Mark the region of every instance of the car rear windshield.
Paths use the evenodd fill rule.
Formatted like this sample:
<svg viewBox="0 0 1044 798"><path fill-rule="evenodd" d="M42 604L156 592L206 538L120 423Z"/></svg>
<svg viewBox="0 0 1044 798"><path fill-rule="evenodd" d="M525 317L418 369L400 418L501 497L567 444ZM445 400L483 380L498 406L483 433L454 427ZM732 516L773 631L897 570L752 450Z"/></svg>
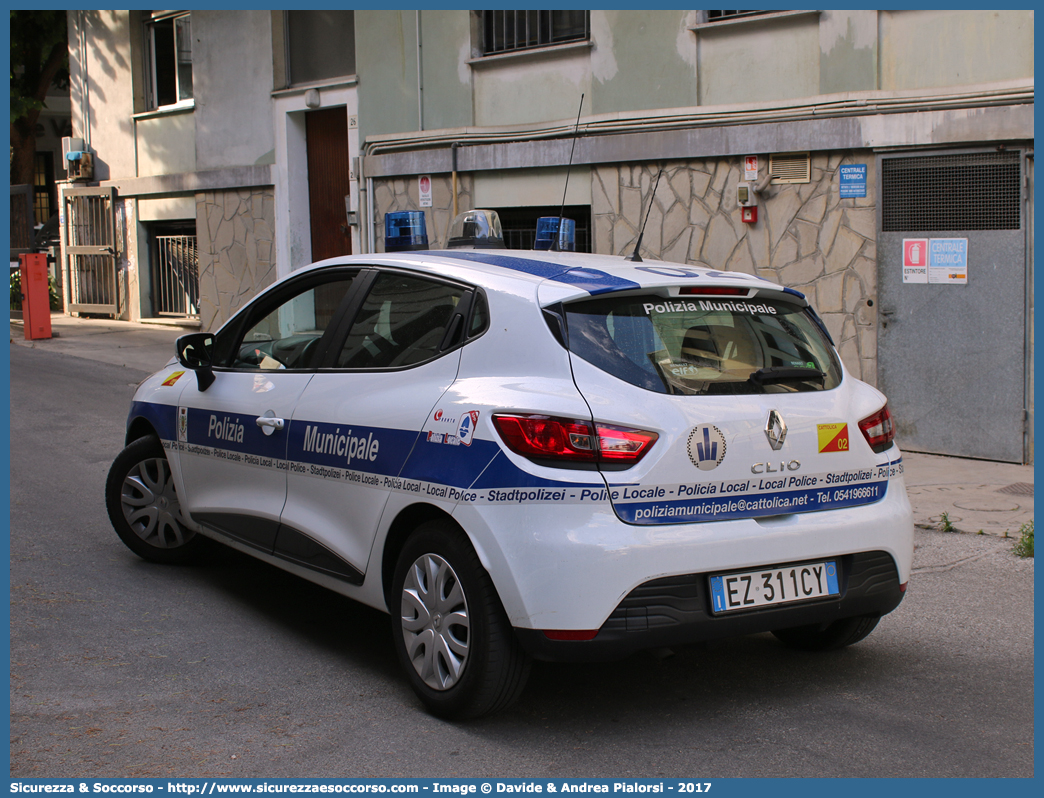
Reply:
<svg viewBox="0 0 1044 798"><path fill-rule="evenodd" d="M842 373L833 350L808 309L786 301L756 297L748 298L632 296L613 295L565 305L569 349L576 355L624 381L657 393L690 395L775 393L832 389L840 383Z"/></svg>

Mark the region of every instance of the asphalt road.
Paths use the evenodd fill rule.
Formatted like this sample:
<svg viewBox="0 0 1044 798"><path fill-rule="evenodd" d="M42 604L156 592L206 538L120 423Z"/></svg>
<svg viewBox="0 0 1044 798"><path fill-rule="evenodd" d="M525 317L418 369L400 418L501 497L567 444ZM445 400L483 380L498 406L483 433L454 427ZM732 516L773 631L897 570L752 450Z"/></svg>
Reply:
<svg viewBox="0 0 1044 798"><path fill-rule="evenodd" d="M386 616L217 545L198 567L161 567L141 561L120 543L104 514L103 485L109 464L122 446L126 413L140 371L43 351L11 346L11 776L16 777L696 777L1024 777L1033 775L1033 563L1010 555L1010 539L920 531L908 598L865 642L839 653L795 654L763 635L595 665L537 665L519 704L501 715L459 726L426 716L398 671Z"/></svg>

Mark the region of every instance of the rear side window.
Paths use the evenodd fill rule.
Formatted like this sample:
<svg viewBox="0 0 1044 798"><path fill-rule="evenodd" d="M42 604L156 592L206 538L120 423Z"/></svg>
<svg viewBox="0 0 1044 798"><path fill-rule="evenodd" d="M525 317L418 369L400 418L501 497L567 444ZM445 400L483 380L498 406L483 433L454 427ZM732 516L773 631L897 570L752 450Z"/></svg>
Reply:
<svg viewBox="0 0 1044 798"><path fill-rule="evenodd" d="M647 295L603 297L565 305L570 350L576 355L624 381L657 393L692 395L748 394L824 390L838 386L842 375L834 351L807 310L789 302L759 298L669 298Z"/></svg>
<svg viewBox="0 0 1044 798"><path fill-rule="evenodd" d="M485 296L481 291L477 291L474 298L470 324L468 332L468 339L476 337L482 333L488 328L489 322L489 318L488 305Z"/></svg>
<svg viewBox="0 0 1044 798"><path fill-rule="evenodd" d="M465 289L412 276L384 272L376 281L353 324L344 346L338 357L337 366L341 368L363 369L407 367L431 359L453 343L454 329L459 331L463 320L459 318L454 322L458 307L466 293Z"/></svg>

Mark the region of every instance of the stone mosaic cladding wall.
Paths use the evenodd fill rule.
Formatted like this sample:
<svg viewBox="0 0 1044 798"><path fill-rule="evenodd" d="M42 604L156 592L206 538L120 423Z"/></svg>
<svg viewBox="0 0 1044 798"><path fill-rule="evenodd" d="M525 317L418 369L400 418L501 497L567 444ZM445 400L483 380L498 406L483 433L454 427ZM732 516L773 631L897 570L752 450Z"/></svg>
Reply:
<svg viewBox="0 0 1044 798"><path fill-rule="evenodd" d="M236 190L196 194L196 216L199 254L201 331L214 331L247 302L276 279L274 257L275 201L273 187Z"/></svg>
<svg viewBox="0 0 1044 798"><path fill-rule="evenodd" d="M423 210L431 249L443 249L448 239L449 228L453 219L452 174L431 175L432 187L432 207L421 209L419 205L419 192L418 179L414 177L400 179L376 180L374 184L374 200L377 213L375 226L376 248L378 252L384 252L384 215L390 212L409 210ZM458 213L472 208L472 181L469 175L458 175Z"/></svg>
<svg viewBox="0 0 1044 798"><path fill-rule="evenodd" d="M650 213L642 245L643 257L755 274L805 293L823 319L850 373L873 384L876 380L876 307L867 303L876 297L876 175L872 155L864 153L812 154L810 183L771 185L758 200L759 221L752 226L741 222L736 189L742 178L742 160L738 158L597 166L592 168L592 216L594 253L622 255L632 252L646 210ZM391 211L419 209L417 178L377 181L374 186L378 251L383 251L384 214ZM444 247L452 218L451 175L433 175L433 208L425 209L431 248ZM867 164L867 198L840 199L840 164ZM471 208L470 179L460 176L459 211ZM649 202L659 169L665 170L650 211ZM767 173L767 155L759 159L762 177Z"/></svg>
<svg viewBox="0 0 1044 798"><path fill-rule="evenodd" d="M876 380L876 307L867 304L876 297L876 175L871 155L813 154L810 183L773 185L759 197L757 224L741 223L736 189L742 178L741 158L601 166L592 171L592 216L595 252L621 254L632 252L645 211L650 212L641 250L644 257L750 273L804 292L823 319L850 373L873 384ZM840 164L867 164L867 198L841 200L839 194ZM660 167L664 171L650 211L649 202ZM767 173L767 157L762 157L761 176Z"/></svg>

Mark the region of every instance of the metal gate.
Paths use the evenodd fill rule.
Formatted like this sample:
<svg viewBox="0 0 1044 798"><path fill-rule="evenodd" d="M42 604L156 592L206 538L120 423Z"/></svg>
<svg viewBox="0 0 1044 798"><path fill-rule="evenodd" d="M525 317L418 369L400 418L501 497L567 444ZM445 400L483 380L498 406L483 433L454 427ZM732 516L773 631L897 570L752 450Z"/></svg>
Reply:
<svg viewBox="0 0 1044 798"><path fill-rule="evenodd" d="M33 187L29 185L11 185L10 190L10 240L11 260L16 262L18 254L32 252L34 241Z"/></svg>
<svg viewBox="0 0 1044 798"><path fill-rule="evenodd" d="M1026 438L1027 414L1027 197L1024 187L1024 155L1019 149L937 154L880 156L881 218L878 245L878 382L893 407L900 445L914 451L1023 463L1030 457Z"/></svg>
<svg viewBox="0 0 1044 798"><path fill-rule="evenodd" d="M80 188L64 188L62 194L67 262L68 309L73 312L106 314L115 316L119 314L116 266L115 187L84 187Z"/></svg>
<svg viewBox="0 0 1044 798"><path fill-rule="evenodd" d="M199 317L199 283L197 237L193 235L155 235L157 273L156 304L158 316Z"/></svg>

